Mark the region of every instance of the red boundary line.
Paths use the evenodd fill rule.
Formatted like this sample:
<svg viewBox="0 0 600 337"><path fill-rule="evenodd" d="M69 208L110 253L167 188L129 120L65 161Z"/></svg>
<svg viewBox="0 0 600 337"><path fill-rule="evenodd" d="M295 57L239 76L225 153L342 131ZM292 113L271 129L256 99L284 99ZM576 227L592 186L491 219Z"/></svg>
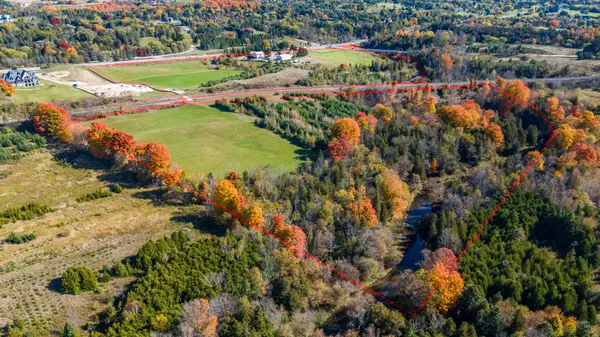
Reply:
<svg viewBox="0 0 600 337"><path fill-rule="evenodd" d="M499 88L490 84L488 86L497 90L501 93L537 111L552 131L552 135L544 145L541 150L539 155L533 159L508 192L491 213L465 247L456 259L446 278L441 279L422 302L415 311L411 311L398 305L381 294L375 291L358 281L330 266L316 257L304 251L302 253L305 258L312 260L362 289L366 291L387 304L414 317L419 313L437 290L443 283L452 271L456 269L460 260L475 241L501 207L507 200L521 182L556 136L556 132L552 126L540 110L527 102L519 99ZM133 155L127 153L113 146L109 143L95 136L88 131L88 135L102 142L109 147L124 154L131 160L141 164L156 174L161 176L177 185L201 198L206 202L222 210L242 222L256 229L266 235L278 241L284 246L292 250L296 249L267 230L257 225L250 222L240 215L235 212L229 210L198 191L179 181L173 181L171 177L162 172L158 171L153 167ZM406 92L415 90L424 91L433 91L445 89L472 89L485 86L485 84L474 84L476 85L458 86L441 86L433 88L416 88L383 90L342 93L342 95L365 95L383 92ZM293 98L307 98L322 97L340 95L339 93L333 94L316 94L301 96L290 96ZM229 102L235 102L250 101L250 98L245 100L233 100Z"/></svg>
<svg viewBox="0 0 600 337"><path fill-rule="evenodd" d="M483 223L456 259L447 276L439 281L414 312L406 309L398 305L384 296L345 274L340 272L314 256L304 251L302 253L306 259L310 259L371 294L385 303L414 317L419 313L437 290L457 267L459 262L467 251L476 240L498 211L511 195L556 136L556 132L554 128L544 115L538 108L492 84L474 84L465 86L455 85L451 86L447 85L435 87L416 87L401 89L396 88L367 91L328 93L322 93L294 96L288 96L292 98L308 98L341 96L366 95L381 93L397 93L413 91L435 91L445 89L472 89L485 86L493 88L504 95L535 110L542 118L552 132L551 136L542 147L540 153L530 163ZM140 163L151 171L157 174L201 198L212 205L222 210L242 222L256 229L266 235L276 240L289 249L297 250L265 229L250 222L240 215L217 203L205 195L178 181L174 181L167 175L134 156L114 147L109 143L93 135L87 130L88 135L95 138L114 150L125 154L130 160ZM422 79L415 82L396 82L397 85L413 84L417 85L426 83L426 79L420 62L416 59L394 54L387 54L361 50L353 50L358 46L350 45L351 48L333 48L320 50L345 50L383 56L415 62ZM186 104L208 104L212 102L189 102L181 98L176 102L104 114L72 120L75 122L107 117L107 116L139 112L153 109ZM213 55L191 58L186 58L148 61L144 62L125 62L112 65L117 66L202 60L203 59L247 56L249 54L226 54L224 55ZM227 103L238 103L256 101L278 100L282 97L265 97L260 99L254 98L238 99L223 101ZM127 84L142 84L175 97L180 98L171 92L144 83L134 82L120 82ZM375 84L360 86L340 86L340 89L350 89L364 87L393 86L393 84ZM119 83L94 70L92 66L85 67L95 74L113 83ZM285 92L294 92L294 89L279 90ZM274 52L265 52L270 54Z"/></svg>

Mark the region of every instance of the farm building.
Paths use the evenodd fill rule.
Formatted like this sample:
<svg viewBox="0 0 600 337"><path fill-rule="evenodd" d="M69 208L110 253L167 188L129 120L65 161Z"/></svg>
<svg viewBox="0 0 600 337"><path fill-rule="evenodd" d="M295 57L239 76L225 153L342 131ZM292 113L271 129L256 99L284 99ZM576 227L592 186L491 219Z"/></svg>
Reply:
<svg viewBox="0 0 600 337"><path fill-rule="evenodd" d="M287 61L292 59L293 58L293 54L285 53L283 54L278 54L275 58L276 61Z"/></svg>
<svg viewBox="0 0 600 337"><path fill-rule="evenodd" d="M15 86L20 87L26 86L27 87L33 86L37 86L41 85L41 83L35 74L31 71L23 69L13 69L2 75L2 78Z"/></svg>
<svg viewBox="0 0 600 337"><path fill-rule="evenodd" d="M262 51L251 51L249 54L248 59L256 59L256 60L260 59L264 59L265 57L265 53Z"/></svg>

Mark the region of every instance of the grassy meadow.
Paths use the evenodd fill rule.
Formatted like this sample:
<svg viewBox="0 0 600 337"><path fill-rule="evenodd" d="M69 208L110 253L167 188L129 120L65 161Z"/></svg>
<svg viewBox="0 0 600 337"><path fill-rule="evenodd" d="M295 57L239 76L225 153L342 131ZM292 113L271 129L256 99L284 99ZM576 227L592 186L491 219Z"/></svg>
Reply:
<svg viewBox="0 0 600 337"><path fill-rule="evenodd" d="M102 120L107 125L131 134L140 142L152 142L166 144L171 154L172 162L180 165L183 169L193 173L212 173L219 178L231 170L240 172L259 167L270 165L278 172L293 170L299 161L298 156L301 149L273 133L255 126L249 117L221 111L208 106L198 105L189 105L166 110L151 111L145 113L110 117Z"/></svg>
<svg viewBox="0 0 600 337"><path fill-rule="evenodd" d="M76 88L69 86L46 81L42 81L43 85L35 87L15 87L15 96L8 98L3 98L0 102L8 101L16 103L37 102L49 102L54 100L59 101L80 99L94 97L94 96Z"/></svg>
<svg viewBox="0 0 600 337"><path fill-rule="evenodd" d="M31 220L12 222L0 226L0 324L19 317L31 322L37 318L53 335L58 336L69 317L81 321L87 320L107 307L113 297L118 296L132 279L128 278L116 279L101 285L99 291L75 296L60 294L57 280L68 267L84 265L99 271L104 264L110 266L126 257L134 254L150 239L158 239L178 229L194 227L187 214L202 212L202 206L158 205L150 198L155 187L139 186L119 174L111 174L103 164L89 155L77 154L57 160L55 150L38 150L11 164L0 164L0 211L34 202L50 206L54 211ZM77 198L100 189L107 189L116 181L126 188L123 192L106 198L85 202L76 202ZM8 244L3 242L12 232L37 235L34 240L24 244Z"/></svg>
<svg viewBox="0 0 600 337"><path fill-rule="evenodd" d="M330 66L338 66L343 63L356 64L370 64L375 57L371 54L353 51L339 50L310 50L308 55L316 59L325 65Z"/></svg>
<svg viewBox="0 0 600 337"><path fill-rule="evenodd" d="M184 89L189 89L212 80L217 80L226 77L236 75L243 71L235 69L210 69L202 61L184 61L186 62L161 63L121 66L104 66L94 67L95 70L113 80L120 82L138 82L147 83L161 88Z"/></svg>

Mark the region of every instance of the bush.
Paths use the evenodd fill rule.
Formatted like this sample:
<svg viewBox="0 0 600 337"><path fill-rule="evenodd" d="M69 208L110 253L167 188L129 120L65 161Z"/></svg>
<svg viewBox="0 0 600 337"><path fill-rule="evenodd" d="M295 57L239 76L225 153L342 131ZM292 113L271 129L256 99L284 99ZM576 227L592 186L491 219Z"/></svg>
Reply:
<svg viewBox="0 0 600 337"><path fill-rule="evenodd" d="M66 271L61 278L61 288L64 293L73 294L75 295L87 291L92 291L97 289L97 279L95 274L88 268L84 266L80 266L78 267L69 267Z"/></svg>
<svg viewBox="0 0 600 337"><path fill-rule="evenodd" d="M36 239L36 235L32 233L33 234L25 234L21 235L13 232L11 232L6 242L10 244L23 244L33 240Z"/></svg>
<svg viewBox="0 0 600 337"><path fill-rule="evenodd" d="M119 194L123 192L123 187L117 183L112 186L112 191L115 193Z"/></svg>
<svg viewBox="0 0 600 337"><path fill-rule="evenodd" d="M10 208L0 212L0 224L5 223L11 222L15 222L19 220L30 220L47 213L55 211L51 207L44 205L36 203L30 203L23 206Z"/></svg>
<svg viewBox="0 0 600 337"><path fill-rule="evenodd" d="M90 193L87 194L76 199L77 202L83 202L90 201L102 198L104 198L112 196L112 193L109 191L101 189L98 189L97 191Z"/></svg>

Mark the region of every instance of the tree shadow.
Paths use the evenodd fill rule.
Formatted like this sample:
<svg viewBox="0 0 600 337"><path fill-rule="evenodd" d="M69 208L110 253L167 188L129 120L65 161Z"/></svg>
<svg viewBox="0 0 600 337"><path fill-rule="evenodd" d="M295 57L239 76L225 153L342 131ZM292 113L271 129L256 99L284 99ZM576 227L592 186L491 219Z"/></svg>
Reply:
<svg viewBox="0 0 600 337"><path fill-rule="evenodd" d="M61 287L61 282L59 277L53 279L48 283L47 288L47 289L53 292L60 293L62 294Z"/></svg>
<svg viewBox="0 0 600 337"><path fill-rule="evenodd" d="M139 181L134 173L129 171L117 171L115 172L107 172L98 176L98 180L106 183L115 184L117 183L123 187L128 188L138 188L147 187L149 183Z"/></svg>
<svg viewBox="0 0 600 337"><path fill-rule="evenodd" d="M99 160L91 155L90 153L81 149L69 149L62 146L61 145L49 144L49 148L55 150L53 156L56 161L63 166L67 166L79 169L104 170L110 169L111 165L107 161Z"/></svg>
<svg viewBox="0 0 600 337"><path fill-rule="evenodd" d="M188 214L176 215L171 218L172 221L180 223L189 224L193 225L195 229L203 233L218 236L220 237L225 236L227 230L226 226L218 224L214 221L212 217L195 213Z"/></svg>

